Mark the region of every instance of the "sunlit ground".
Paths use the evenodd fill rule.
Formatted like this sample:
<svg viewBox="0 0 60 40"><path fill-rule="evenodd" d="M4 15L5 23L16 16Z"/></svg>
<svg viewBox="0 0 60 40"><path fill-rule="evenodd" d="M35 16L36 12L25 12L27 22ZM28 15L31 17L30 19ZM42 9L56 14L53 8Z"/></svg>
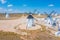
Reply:
<svg viewBox="0 0 60 40"><path fill-rule="evenodd" d="M43 23L43 26L42 23L37 23L41 21L35 21L35 25L37 25L31 28L27 28L26 17L29 15L23 14L10 14L10 17L6 19L5 17L6 16L1 14L0 19L0 40L60 40L60 38L59 37L55 37L54 33L51 32L56 32L56 30L52 29L54 30L50 29L46 29L46 27ZM46 16L42 15L44 16L40 16L32 15L36 18L42 18Z"/></svg>

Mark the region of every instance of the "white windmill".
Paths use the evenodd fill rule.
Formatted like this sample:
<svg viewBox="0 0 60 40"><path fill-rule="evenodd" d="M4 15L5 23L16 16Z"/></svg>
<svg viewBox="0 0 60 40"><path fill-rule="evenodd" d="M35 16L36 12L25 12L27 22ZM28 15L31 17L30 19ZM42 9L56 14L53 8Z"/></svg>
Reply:
<svg viewBox="0 0 60 40"><path fill-rule="evenodd" d="M9 18L9 13L5 13L5 17L8 18Z"/></svg>
<svg viewBox="0 0 60 40"><path fill-rule="evenodd" d="M27 18L27 27L31 27L35 26L34 21L34 17L31 15L36 13L35 12L36 10L34 10L33 14L32 12L29 12L29 14Z"/></svg>
<svg viewBox="0 0 60 40"><path fill-rule="evenodd" d="M28 27L32 27L34 24L34 18L30 13L27 18L28 20L28 24L27 25Z"/></svg>
<svg viewBox="0 0 60 40"><path fill-rule="evenodd" d="M60 23L58 23L58 30L59 31L55 32L55 36L59 36L60 38Z"/></svg>
<svg viewBox="0 0 60 40"><path fill-rule="evenodd" d="M9 18L9 11L10 11L12 10L10 8L14 5L10 4L7 6L8 8L5 14L6 19L7 18ZM9 9L10 9L11 10L9 10Z"/></svg>
<svg viewBox="0 0 60 40"><path fill-rule="evenodd" d="M56 21L55 23L56 19L54 21L53 18L52 14L54 13L55 15L55 11L53 11L49 14L45 12L44 13L48 16L44 19L47 20L47 23L53 25L51 26L56 26Z"/></svg>

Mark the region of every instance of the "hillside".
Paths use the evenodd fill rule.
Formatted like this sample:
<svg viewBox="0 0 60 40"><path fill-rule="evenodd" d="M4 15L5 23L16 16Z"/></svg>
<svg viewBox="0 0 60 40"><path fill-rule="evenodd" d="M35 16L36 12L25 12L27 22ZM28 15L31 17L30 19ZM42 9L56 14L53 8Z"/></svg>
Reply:
<svg viewBox="0 0 60 40"><path fill-rule="evenodd" d="M11 32L4 32L0 31L0 40L22 40L18 34Z"/></svg>
<svg viewBox="0 0 60 40"><path fill-rule="evenodd" d="M34 30L32 31L28 31L28 33L27 40L60 40L60 38L58 37L53 36L55 35L50 35L50 32L48 31L42 31L38 30Z"/></svg>

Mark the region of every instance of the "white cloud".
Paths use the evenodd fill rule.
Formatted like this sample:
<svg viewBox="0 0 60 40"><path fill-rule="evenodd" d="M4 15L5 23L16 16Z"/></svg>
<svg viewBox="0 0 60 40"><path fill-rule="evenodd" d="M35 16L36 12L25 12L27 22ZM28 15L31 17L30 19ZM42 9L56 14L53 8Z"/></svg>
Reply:
<svg viewBox="0 0 60 40"><path fill-rule="evenodd" d="M55 5L53 4L49 4L50 5L47 5L51 7Z"/></svg>
<svg viewBox="0 0 60 40"><path fill-rule="evenodd" d="M5 0L0 0L1 3L4 4L8 1Z"/></svg>
<svg viewBox="0 0 60 40"><path fill-rule="evenodd" d="M28 5L24 4L23 3L23 7L26 7Z"/></svg>
<svg viewBox="0 0 60 40"><path fill-rule="evenodd" d="M14 5L10 4L6 7L12 7Z"/></svg>

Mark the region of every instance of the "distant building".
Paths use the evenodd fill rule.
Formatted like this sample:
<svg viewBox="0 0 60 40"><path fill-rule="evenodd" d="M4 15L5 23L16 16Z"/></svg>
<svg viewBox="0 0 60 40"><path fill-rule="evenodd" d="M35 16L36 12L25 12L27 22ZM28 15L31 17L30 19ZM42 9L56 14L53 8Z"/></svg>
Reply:
<svg viewBox="0 0 60 40"><path fill-rule="evenodd" d="M34 24L34 17L30 14L31 15L28 15L27 20L28 24L27 22L27 27L32 27Z"/></svg>
<svg viewBox="0 0 60 40"><path fill-rule="evenodd" d="M9 14L7 13L5 13L5 17L8 18L9 18Z"/></svg>

